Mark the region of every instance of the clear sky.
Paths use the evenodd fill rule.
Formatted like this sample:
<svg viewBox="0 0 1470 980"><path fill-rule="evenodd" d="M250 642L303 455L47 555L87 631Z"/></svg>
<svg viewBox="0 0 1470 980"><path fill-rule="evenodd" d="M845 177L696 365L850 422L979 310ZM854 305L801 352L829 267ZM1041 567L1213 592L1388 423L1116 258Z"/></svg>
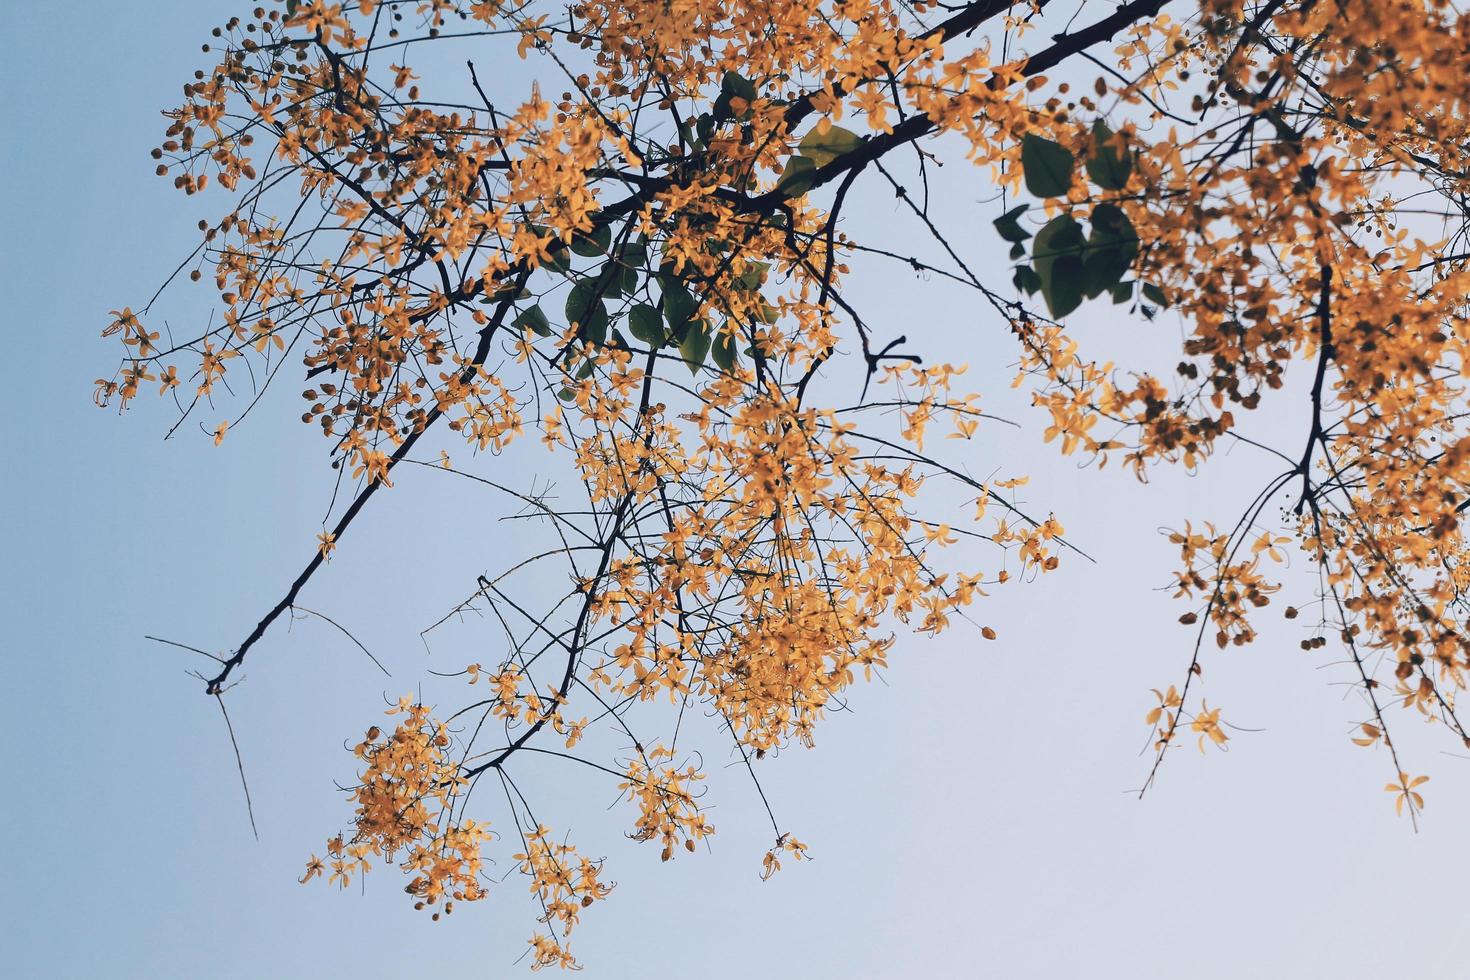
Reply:
<svg viewBox="0 0 1470 980"><path fill-rule="evenodd" d="M237 643L307 557L332 485L320 437L294 420L288 387L216 449L196 425L163 442L172 410L148 397L124 417L92 406L92 381L114 367L115 342L97 337L112 307L140 305L196 241L195 221L225 210L220 197L184 198L151 174L163 107L176 103L211 27L242 7L226 0L50 4L6 2L0 12L4 187L0 307L17 377L3 387L5 786L0 973L20 978L513 977L533 916L518 879L438 925L409 909L396 870L375 870L362 894L296 885L304 860L344 823L349 809L331 781L350 782L354 762L343 748L430 668L457 670L492 638L469 622L428 656L417 635L523 543L482 493L433 473L406 473L376 501L302 601L350 626L394 672L389 680L321 622L276 627L228 700L254 798L260 840L252 837L220 709L187 674L189 655L143 640L150 633L217 650ZM1392 811L1386 760L1347 742L1359 716L1333 648L1302 654L1302 629L1271 616L1257 645L1207 657L1205 695L1239 726L1226 753L1174 752L1157 786L1140 802L1150 689L1179 680L1190 640L1165 589L1173 555L1158 529L1190 518L1229 521L1266 470L1242 449L1191 478L1163 473L1147 488L1118 471L1086 471L1039 444L1040 421L1007 386L1014 357L1002 329L965 297L892 269L854 285L877 324L965 358L993 410L1023 423L1019 433L997 426L973 446L973 471L1030 471L1029 506L1054 511L1097 564L1072 561L1041 581L997 591L981 616L1002 634L993 644L962 628L937 641L902 638L883 683L863 688L819 731L816 751L789 750L762 768L766 795L815 857L763 883L756 877L769 834L748 781L712 759L713 848L661 865L655 849L620 839L630 819L605 783L566 773L531 774L556 822L607 860L617 891L580 925L573 942L591 977L1115 977L1462 976L1459 835L1470 807L1470 766L1433 738L1414 742L1415 771L1434 775L1419 834ZM955 163L945 174L958 241L996 259L980 176ZM1131 325L1112 315L1078 327L1088 341L1142 354L1177 342L1178 324ZM890 193L868 186L852 226L909 235ZM167 310L181 328L210 314L208 291L182 289ZM1301 405L1263 427L1277 436L1302 425Z"/></svg>

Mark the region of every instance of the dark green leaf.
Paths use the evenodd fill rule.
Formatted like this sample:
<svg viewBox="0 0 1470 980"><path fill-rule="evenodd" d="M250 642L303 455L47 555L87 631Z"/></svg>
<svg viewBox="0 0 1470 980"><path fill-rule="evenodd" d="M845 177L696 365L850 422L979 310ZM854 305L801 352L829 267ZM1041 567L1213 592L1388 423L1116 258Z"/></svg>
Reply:
<svg viewBox="0 0 1470 980"><path fill-rule="evenodd" d="M1126 214L1114 204L1100 204L1093 210L1092 227L1084 259L1085 273L1084 289L1089 297L1095 297L1117 285L1129 271L1138 253L1138 240L1136 232Z"/></svg>
<svg viewBox="0 0 1470 980"><path fill-rule="evenodd" d="M1057 197L1065 195L1070 188L1075 161L1072 153L1056 142L1034 134L1027 134L1022 141L1022 165L1026 186L1031 193L1039 197Z"/></svg>
<svg viewBox="0 0 1470 980"><path fill-rule="evenodd" d="M530 295L527 290L511 285L507 285L496 289L492 294L480 296L479 303L483 305L493 305L505 300L523 298Z"/></svg>
<svg viewBox="0 0 1470 980"><path fill-rule="evenodd" d="M1121 190L1126 186L1132 167L1131 155L1126 148L1111 145L1115 135L1101 119L1095 121L1092 132L1093 138L1092 152L1086 161L1086 171L1094 183L1107 190Z"/></svg>
<svg viewBox="0 0 1470 980"><path fill-rule="evenodd" d="M579 337L596 345L601 345L605 339L608 317L606 306L598 295L597 283L589 278L582 278L575 284L568 295L565 310L568 322L579 324Z"/></svg>
<svg viewBox="0 0 1470 980"><path fill-rule="evenodd" d="M1069 215L1063 214L1052 219L1039 232L1033 245L1033 256L1038 274L1046 281L1051 277L1051 267L1061 258L1078 258L1080 263L1080 256L1085 243L1081 225Z"/></svg>
<svg viewBox="0 0 1470 980"><path fill-rule="evenodd" d="M1084 296L1082 278L1075 274L1062 274L1053 278L1048 287L1043 287L1043 294L1052 317L1059 319L1075 311L1080 306ZM1076 260L1069 260L1058 264L1060 266L1070 268L1070 263Z"/></svg>
<svg viewBox="0 0 1470 980"><path fill-rule="evenodd" d="M757 96L757 91L754 83L735 72L729 71L723 76L721 89L723 93L742 98L749 102L753 102Z"/></svg>
<svg viewBox="0 0 1470 980"><path fill-rule="evenodd" d="M609 319L606 307L599 301L594 307L589 319L582 327L578 337L599 348L605 343Z"/></svg>
<svg viewBox="0 0 1470 980"><path fill-rule="evenodd" d="M696 320L691 322L679 346L680 353L690 368L692 373L698 373L710 349L710 339L707 326L704 320Z"/></svg>
<svg viewBox="0 0 1470 980"><path fill-rule="evenodd" d="M824 134L817 129L812 130L800 141L799 150L801 156L811 159L818 166L824 166L840 156L857 148L863 142L858 135L844 128L832 124Z"/></svg>
<svg viewBox="0 0 1470 980"><path fill-rule="evenodd" d="M1131 221L1123 210L1114 204L1105 203L1095 206L1091 216L1091 221L1093 225L1092 240L1117 247L1129 247L1136 253L1138 238Z"/></svg>
<svg viewBox="0 0 1470 980"><path fill-rule="evenodd" d="M805 193L813 184L816 165L812 159L802 156L792 156L788 160L775 188L786 197L798 197Z"/></svg>
<svg viewBox="0 0 1470 980"><path fill-rule="evenodd" d="M663 305L664 315L670 327L674 330L677 337L682 338L687 324L697 311L699 305L680 280L665 277L660 283L663 294Z"/></svg>
<svg viewBox="0 0 1470 980"><path fill-rule="evenodd" d="M637 304L631 308L628 318L629 328L634 337L654 348L662 346L666 336L666 332L662 316L656 308L647 304Z"/></svg>
<svg viewBox="0 0 1470 980"><path fill-rule="evenodd" d="M1142 293L1144 297L1161 307L1166 307L1170 304L1161 288L1151 283L1144 283L1141 288Z"/></svg>
<svg viewBox="0 0 1470 980"><path fill-rule="evenodd" d="M745 291L753 291L760 288L770 267L769 263L754 261L747 261L743 270L737 281L739 288Z"/></svg>
<svg viewBox="0 0 1470 980"><path fill-rule="evenodd" d="M610 259L599 271L597 275L597 284L602 296L609 298L616 298L631 290L624 290L625 276L626 270L614 260Z"/></svg>
<svg viewBox="0 0 1470 980"><path fill-rule="evenodd" d="M743 118L749 111L749 104L754 102L757 96L757 89L753 82L732 71L725 74L722 80L721 92L712 107L713 123L735 117L731 103L732 98L742 98L747 104L747 108L739 115ZM703 136L704 141L708 142L709 136Z"/></svg>
<svg viewBox="0 0 1470 980"><path fill-rule="evenodd" d="M1121 282L1112 288L1111 295L1114 304L1121 304L1129 302L1132 298L1133 294L1133 284L1130 280L1129 282Z"/></svg>
<svg viewBox="0 0 1470 980"><path fill-rule="evenodd" d="M1030 207L1026 203L1007 212L993 223L1001 237L1008 242L1020 243L1032 237L1030 232L1022 228L1018 223L1019 217Z"/></svg>
<svg viewBox="0 0 1470 980"><path fill-rule="evenodd" d="M544 266L558 272L564 273L570 268L570 256L566 248L560 240L551 234L549 229L543 226L533 224L529 227L533 233L543 240L550 236L551 240L546 246L550 257L546 262Z"/></svg>
<svg viewBox="0 0 1470 980"><path fill-rule="evenodd" d="M1023 290L1029 295L1033 295L1041 289L1041 279L1030 266L1018 266L1013 276L1013 283L1017 289Z"/></svg>
<svg viewBox="0 0 1470 980"><path fill-rule="evenodd" d="M512 326L522 330L528 327L541 336L548 336L552 333L549 321L539 304L520 312L512 322Z"/></svg>
<svg viewBox="0 0 1470 980"><path fill-rule="evenodd" d="M575 232L570 245L571 250L580 256L589 258L602 256L608 254L611 241L611 228L602 224L589 233Z"/></svg>
<svg viewBox="0 0 1470 980"><path fill-rule="evenodd" d="M638 288L639 271L632 267L620 265L618 278L620 290L624 295L632 295Z"/></svg>
<svg viewBox="0 0 1470 980"><path fill-rule="evenodd" d="M554 242L547 248L551 258L545 263L546 267L556 272L564 274L570 270L571 262L571 254L569 250L558 242Z"/></svg>
<svg viewBox="0 0 1470 980"><path fill-rule="evenodd" d="M1020 242L1014 243L1009 251L1009 258L1012 260L1017 260L1023 257L1026 253L1025 245Z"/></svg>
<svg viewBox="0 0 1470 980"><path fill-rule="evenodd" d="M735 343L735 335L733 326L727 325L725 329L718 334L711 347L711 356L716 365L722 370L727 372L732 371L738 359L738 352Z"/></svg>
<svg viewBox="0 0 1470 980"><path fill-rule="evenodd" d="M1062 317L1076 309L1080 304L1083 294L1083 263L1081 255L1085 244L1080 224L1069 215L1059 215L1051 220L1037 235L1033 247L1033 258L1043 296L1053 317Z"/></svg>
<svg viewBox="0 0 1470 980"><path fill-rule="evenodd" d="M632 269L641 269L646 266L648 258L647 246L645 242L635 240L625 243L617 252L617 260L625 266Z"/></svg>

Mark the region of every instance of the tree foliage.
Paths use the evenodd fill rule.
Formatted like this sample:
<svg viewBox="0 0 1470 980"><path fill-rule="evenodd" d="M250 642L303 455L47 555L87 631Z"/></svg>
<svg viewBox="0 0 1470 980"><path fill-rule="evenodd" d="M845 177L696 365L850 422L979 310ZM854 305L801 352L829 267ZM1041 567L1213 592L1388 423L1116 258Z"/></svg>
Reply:
<svg viewBox="0 0 1470 980"><path fill-rule="evenodd" d="M790 742L811 743L816 724L849 686L883 668L904 629L932 635L985 610L987 592L1055 566L1069 549L1057 518L1016 507L1017 474L971 479L963 454L986 417L956 366L923 362L924 347L868 321L848 296L849 263L861 255L944 276L974 291L982 325L1011 345L1050 442L1099 466L1196 468L1236 442L1277 459L1280 473L1226 525L1184 524L1175 584L1196 640L1175 684L1155 693L1153 774L1174 743L1225 744L1221 711L1202 701L1202 653L1248 642L1281 585L1275 566L1298 547L1316 572L1299 603L1319 626L1305 647L1340 644L1364 713L1353 741L1383 751L1396 806L1413 814L1424 802L1386 723L1396 703L1470 744L1455 707L1470 657L1464 622L1470 567L1460 517L1470 503L1466 217L1470 27L1444 0L1135 0L1113 3L674 0L295 2L258 8L215 31L217 63L191 80L154 158L186 194L221 185L233 202L180 270L218 290L224 315L192 336L161 338L150 309L117 311L106 331L126 345L117 373L98 382L98 401L124 406L151 384L224 440L227 395L251 386L235 420L304 365L304 422L320 428L339 476L351 485L298 578L204 683L218 697L379 491L430 431L447 430L490 461L472 476L539 517L548 548L497 578L481 577L465 605L492 612L506 638L492 658L463 668L460 704L401 703L360 742L352 821L306 872L344 885L377 860L402 866L413 902L435 913L487 895L482 849L504 850L528 877L546 925L532 940L535 966L573 964L566 940L582 913L609 894L600 866L545 826L515 783L516 768L581 763L603 771L631 804L632 833L669 859L715 832L700 801L701 758L679 731L686 707L709 714L747 767ZM969 160L1010 269L979 268L946 239L929 201L904 186L942 159ZM1083 348L1074 328L1102 304L1182 325L1182 348L1172 376ZM933 240L934 257L906 256L844 234L840 218L859 180L891 189ZM528 436L582 480L586 504L555 507L495 468L494 458ZM473 53L460 78L420 86L414 58L451 39ZM513 595L514 575L562 561L564 594ZM821 379L845 349L864 367L860 396ZM766 875L806 850L773 816ZM928 488L947 482L970 501L960 513L928 513ZM994 546L991 568L973 568L952 544L964 535ZM1237 431L1248 412L1272 412L1270 446ZM471 790L486 779L506 789L499 816ZM578 746L597 725L621 732L619 748Z"/></svg>

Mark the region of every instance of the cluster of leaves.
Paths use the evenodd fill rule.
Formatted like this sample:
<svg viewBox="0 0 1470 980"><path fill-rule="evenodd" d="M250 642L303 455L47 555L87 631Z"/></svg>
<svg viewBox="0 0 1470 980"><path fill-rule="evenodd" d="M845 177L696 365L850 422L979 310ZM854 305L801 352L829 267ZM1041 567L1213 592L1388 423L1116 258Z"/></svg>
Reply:
<svg viewBox="0 0 1470 980"><path fill-rule="evenodd" d="M607 346L626 351L635 349L628 336L645 348L675 350L696 376L709 358L722 371L733 371L739 359L736 328L713 326L708 316L701 315L704 304L697 294L698 282L682 276L674 262L665 262L650 270L649 243L646 235L613 246L611 228L601 225L590 235L575 235L569 250L580 256L603 259L601 266L572 277L573 283L565 301L565 319L576 331L574 339L597 349ZM546 337L552 334L552 324L538 303L519 311L510 324ZM744 293L758 294L770 264L747 261L740 275L729 286ZM595 362L584 358L575 376L579 381L591 376ZM763 301L758 322L774 322L776 309ZM651 301L632 302L645 286L658 289ZM711 240L706 247L711 254L719 255L730 246ZM626 298L632 303L624 309L610 314L609 303ZM557 270L571 273L569 261ZM564 389L563 398L569 400L572 393Z"/></svg>
<svg viewBox="0 0 1470 980"><path fill-rule="evenodd" d="M1135 283L1126 278L1133 269L1140 247L1138 235L1125 210L1103 197L1094 204L1089 217L1090 231L1070 212L1058 214L1042 227L1031 246L1031 265L1017 265L1013 278L1014 285L1028 294L1040 293L1053 317L1060 318L1074 312L1084 300L1108 294L1116 305L1132 301ZM1027 191L1042 199L1066 197L1073 187L1077 160L1072 151L1045 137L1032 133L1023 137L1020 158ZM1091 151L1085 160L1085 171L1092 184L1105 193L1126 191L1133 164L1126 137L1115 133L1099 118L1091 130ZM1003 239L1011 243L1011 259L1026 257L1026 241L1033 236L1019 222L1031 206L1023 203L1008 211L993 223ZM1141 285L1142 296L1159 306L1167 305L1162 290L1150 282Z"/></svg>

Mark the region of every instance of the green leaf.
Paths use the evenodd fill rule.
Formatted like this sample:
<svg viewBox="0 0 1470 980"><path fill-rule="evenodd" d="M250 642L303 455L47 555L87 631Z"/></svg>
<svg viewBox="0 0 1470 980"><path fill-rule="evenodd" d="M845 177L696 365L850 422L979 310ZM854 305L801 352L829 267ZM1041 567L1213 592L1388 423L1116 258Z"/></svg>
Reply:
<svg viewBox="0 0 1470 980"><path fill-rule="evenodd" d="M602 346L606 340L609 317L605 306L599 301L594 307L587 322L583 324L578 337L598 347Z"/></svg>
<svg viewBox="0 0 1470 980"><path fill-rule="evenodd" d="M1114 304L1123 304L1128 302L1132 299L1133 293L1133 282L1129 281L1119 283L1111 289L1111 297Z"/></svg>
<svg viewBox="0 0 1470 980"><path fill-rule="evenodd" d="M512 285L506 285L498 288L490 295L482 295L478 301L482 305L494 305L505 300L510 300L524 298L531 294L525 288Z"/></svg>
<svg viewBox="0 0 1470 980"><path fill-rule="evenodd" d="M1038 234L1033 245L1033 256L1037 272L1045 282L1051 278L1053 267L1058 261L1065 259L1075 259L1079 270L1081 265L1080 257L1085 243L1081 225L1067 213L1055 217L1044 226Z"/></svg>
<svg viewBox="0 0 1470 980"><path fill-rule="evenodd" d="M1105 203L1096 206L1090 217L1093 225L1092 238L1110 245L1122 247L1126 245L1136 251L1139 240L1131 221L1123 210L1115 204Z"/></svg>
<svg viewBox="0 0 1470 980"><path fill-rule="evenodd" d="M1082 301L1084 268L1082 254L1085 243L1080 224L1069 215L1059 215L1051 220L1037 235L1033 248L1033 258L1042 294L1053 317L1060 318L1075 310Z"/></svg>
<svg viewBox="0 0 1470 980"><path fill-rule="evenodd" d="M738 350L735 344L735 329L733 325L727 324L725 329L716 336L711 347L711 356L716 365L722 370L728 372L732 371L738 359Z"/></svg>
<svg viewBox="0 0 1470 980"><path fill-rule="evenodd" d="M710 348L710 339L706 322L702 320L691 321L679 348L681 355L690 368L691 372L697 374L702 366Z"/></svg>
<svg viewBox="0 0 1470 980"><path fill-rule="evenodd" d="M801 155L812 160L818 166L824 166L840 156L857 148L863 142L858 135L844 128L832 124L824 134L817 129L812 130L800 141L799 150Z"/></svg>
<svg viewBox="0 0 1470 980"><path fill-rule="evenodd" d="M1131 155L1127 149L1111 145L1115 135L1102 119L1095 121L1092 132L1093 139L1092 152L1085 164L1087 173L1094 183L1105 189L1117 191L1125 188L1132 168Z"/></svg>
<svg viewBox="0 0 1470 980"><path fill-rule="evenodd" d="M627 242L621 246L617 253L617 260L624 266L635 270L644 268L647 264L648 256L648 250L645 242L635 240Z"/></svg>
<svg viewBox="0 0 1470 980"><path fill-rule="evenodd" d="M1013 283L1017 289L1023 290L1029 295L1033 295L1041 289L1041 281L1035 270L1028 266L1018 266L1013 276Z"/></svg>
<svg viewBox="0 0 1470 980"><path fill-rule="evenodd" d="M742 98L749 102L753 102L757 96L757 90L754 82L733 71L727 71L723 77L721 88L723 93Z"/></svg>
<svg viewBox="0 0 1470 980"><path fill-rule="evenodd" d="M1034 134L1027 134L1022 140L1022 164L1026 186L1032 194L1042 198L1063 196L1070 189L1075 161L1072 153L1056 142Z"/></svg>
<svg viewBox="0 0 1470 980"><path fill-rule="evenodd" d="M564 274L570 270L571 264L571 252L557 242L553 242L548 248L550 257L545 266L553 271Z"/></svg>
<svg viewBox="0 0 1470 980"><path fill-rule="evenodd" d="M634 268L620 265L618 278L621 292L626 295L632 295L637 289L638 285L639 271Z"/></svg>
<svg viewBox="0 0 1470 980"><path fill-rule="evenodd" d="M716 122L714 117L707 113L703 113L696 119L696 130L700 144L707 144L714 133Z"/></svg>
<svg viewBox="0 0 1470 980"><path fill-rule="evenodd" d="M1026 253L1026 249L1024 243L1018 242L1013 244L1009 252L1009 258L1012 260L1020 260Z"/></svg>
<svg viewBox="0 0 1470 980"><path fill-rule="evenodd" d="M993 223L1001 237L1006 241L1019 244L1032 237L1031 233L1021 227L1018 223L1019 217L1029 208L1030 204L1023 204L1005 213L1001 218L996 219Z"/></svg>
<svg viewBox="0 0 1470 980"><path fill-rule="evenodd" d="M670 328L675 331L675 337L683 338L686 325L698 310L699 305L680 280L667 277L660 281L663 297L664 315Z"/></svg>
<svg viewBox="0 0 1470 980"><path fill-rule="evenodd" d="M601 295L610 298L616 298L623 294L624 270L615 260L609 260L598 272L596 278L597 285Z"/></svg>
<svg viewBox="0 0 1470 980"><path fill-rule="evenodd" d="M1092 227L1084 259L1084 290L1091 299L1119 284L1131 268L1138 253L1139 241L1135 230L1127 216L1120 208L1111 204L1100 204L1092 212Z"/></svg>
<svg viewBox="0 0 1470 980"><path fill-rule="evenodd" d="M523 331L527 326L540 336L549 336L552 331L549 321L541 307L537 304L519 313L512 322L512 326Z"/></svg>
<svg viewBox="0 0 1470 980"><path fill-rule="evenodd" d="M770 267L769 263L754 261L747 261L741 274L736 281L740 289L747 292L756 290L760 288Z"/></svg>
<svg viewBox="0 0 1470 980"><path fill-rule="evenodd" d="M735 117L731 104L731 99L737 97L745 100L747 104L753 103L757 96L757 89L753 82L732 71L725 74L722 80L721 93L712 107L711 134L713 130L713 123ZM702 135L702 140L707 143L710 135ZM741 116L748 114L749 108Z"/></svg>
<svg viewBox="0 0 1470 980"><path fill-rule="evenodd" d="M1161 288L1151 283L1144 283L1141 288L1143 296L1160 307L1166 307L1170 304Z"/></svg>
<svg viewBox="0 0 1470 980"><path fill-rule="evenodd" d="M814 181L816 165L812 158L801 156L792 156L788 160L775 188L787 198L800 196L810 189Z"/></svg>
<svg viewBox="0 0 1470 980"><path fill-rule="evenodd" d="M605 341L608 322L607 309L599 295L596 281L584 277L574 285L567 298L565 312L569 323L579 324L579 337L599 346Z"/></svg>
<svg viewBox="0 0 1470 980"><path fill-rule="evenodd" d="M575 232L570 245L571 250L579 256L592 258L607 255L611 241L611 228L605 224L595 228L589 233Z"/></svg>
<svg viewBox="0 0 1470 980"><path fill-rule="evenodd" d="M545 264L545 267L560 273L566 273L570 267L570 255L559 239L552 236L552 240L548 243L546 247L550 257ZM538 237L544 239L551 235L550 230L543 226L533 224L529 227Z"/></svg>
<svg viewBox="0 0 1470 980"><path fill-rule="evenodd" d="M1053 318L1060 319L1075 311L1081 304L1084 294L1080 277L1073 275L1064 275L1054 278L1048 286L1043 286L1043 295Z"/></svg>
<svg viewBox="0 0 1470 980"><path fill-rule="evenodd" d="M662 347L666 336L666 332L662 316L656 308L647 304L637 304L630 309L628 319L630 331L634 337L654 348Z"/></svg>

